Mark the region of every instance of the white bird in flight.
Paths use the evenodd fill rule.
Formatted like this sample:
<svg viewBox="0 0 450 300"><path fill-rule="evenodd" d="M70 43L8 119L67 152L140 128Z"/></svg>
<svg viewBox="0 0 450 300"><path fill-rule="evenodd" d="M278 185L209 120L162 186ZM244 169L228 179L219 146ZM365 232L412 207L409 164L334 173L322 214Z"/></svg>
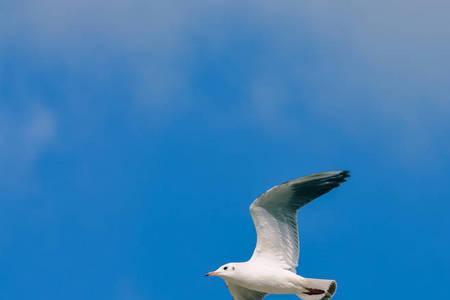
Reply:
<svg viewBox="0 0 450 300"><path fill-rule="evenodd" d="M225 281L234 300L261 300L268 294L294 294L304 300L330 300L336 290L336 280L331 280L304 278L296 273L299 255L299 245L297 219L297 211L305 205L343 183L349 175L349 171L331 171L311 175L295 179L274 187L259 196L250 206L250 212L256 228L257 236L256 247L249 261L236 263L228 263L220 267L215 271L208 273L207 276L216 276L221 278Z"/></svg>

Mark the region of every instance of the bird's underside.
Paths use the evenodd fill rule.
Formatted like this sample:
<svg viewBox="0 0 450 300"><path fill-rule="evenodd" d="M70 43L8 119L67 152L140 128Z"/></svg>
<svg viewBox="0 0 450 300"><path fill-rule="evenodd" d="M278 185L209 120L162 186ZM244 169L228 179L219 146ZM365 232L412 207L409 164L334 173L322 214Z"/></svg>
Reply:
<svg viewBox="0 0 450 300"><path fill-rule="evenodd" d="M248 289L231 283L226 282L226 283L231 294L234 300L259 300L264 298L267 294L263 292L260 292Z"/></svg>
<svg viewBox="0 0 450 300"><path fill-rule="evenodd" d="M316 279L304 278L293 273L285 277L274 276L273 281L270 280L273 278L267 277L263 279L265 280L257 279L261 282L266 282L265 284L257 286L248 286L249 282L242 281L238 283L234 281L230 282L226 280L227 285L234 300L257 300L262 299L269 294L293 294L304 300L323 300L330 299L334 294L336 290L336 282L332 280Z"/></svg>
<svg viewBox="0 0 450 300"><path fill-rule="evenodd" d="M226 281L231 294L234 300L261 300L268 294L294 294L304 300L326 300L331 298L336 290L336 281L329 280L304 278L295 274L299 257L299 247L297 217L297 210L346 181L349 176L349 171L333 171L319 173L294 179L272 188L259 196L250 206L250 211L257 233L256 247L250 260L245 263L238 263L229 270L225 266L223 271L219 268L215 273ZM268 266L275 272L265 272Z"/></svg>

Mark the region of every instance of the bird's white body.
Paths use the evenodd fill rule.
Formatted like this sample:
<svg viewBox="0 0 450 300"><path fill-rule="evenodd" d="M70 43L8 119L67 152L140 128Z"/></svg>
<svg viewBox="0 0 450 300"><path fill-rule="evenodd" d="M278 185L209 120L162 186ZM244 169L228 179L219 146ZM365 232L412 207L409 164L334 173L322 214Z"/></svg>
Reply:
<svg viewBox="0 0 450 300"><path fill-rule="evenodd" d="M246 262L244 263L239 263L235 264L236 268L234 275L228 278L225 275L224 279L231 283L244 287L248 289L263 292L269 294L296 294L304 291L302 284L303 277L300 276L290 271L278 268L250 262Z"/></svg>
<svg viewBox="0 0 450 300"><path fill-rule="evenodd" d="M334 295L336 288L336 282L332 280L304 278L296 273L298 263L299 251L297 216L298 209L344 182L349 175L348 171L333 171L320 173L295 179L274 187L261 195L250 205L250 212L254 222L257 234L257 242L253 255L249 261L241 263L229 263L206 275L211 276L218 276L225 280L234 300L261 300L268 294L294 294L304 300L329 300Z"/></svg>

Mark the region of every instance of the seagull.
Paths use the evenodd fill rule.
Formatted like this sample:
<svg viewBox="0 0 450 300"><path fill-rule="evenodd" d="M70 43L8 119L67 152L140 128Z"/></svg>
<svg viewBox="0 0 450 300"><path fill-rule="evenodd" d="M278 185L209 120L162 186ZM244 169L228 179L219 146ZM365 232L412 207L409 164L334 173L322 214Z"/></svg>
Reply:
<svg viewBox="0 0 450 300"><path fill-rule="evenodd" d="M246 262L227 263L216 270L205 275L208 276L217 276L224 280L234 300L260 300L269 294L293 294L304 300L327 300L332 298L335 293L337 284L335 280L306 278L297 274L296 269L298 265L299 251L299 244L297 220L297 211L308 203L343 183L349 176L349 171L330 171L297 178L271 188L257 198L250 206L250 212L256 229L257 237L256 247L251 258Z"/></svg>

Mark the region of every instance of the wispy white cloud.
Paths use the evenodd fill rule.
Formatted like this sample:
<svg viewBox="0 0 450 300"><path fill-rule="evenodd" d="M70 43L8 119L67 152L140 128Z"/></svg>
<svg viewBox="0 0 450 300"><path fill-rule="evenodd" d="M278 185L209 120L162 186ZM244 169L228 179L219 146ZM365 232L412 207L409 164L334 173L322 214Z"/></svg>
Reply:
<svg viewBox="0 0 450 300"><path fill-rule="evenodd" d="M278 109L269 109L275 114L266 114L265 124L281 124L290 118L300 130L309 125L302 122L306 114L319 122L331 124L355 139L355 143L384 145L400 159L409 163L441 155L449 149L449 143L443 143L444 132L450 132L450 124L445 121L450 111L450 87L445 83L450 81L450 22L445 14L450 5L444 1L434 0L426 3L421 1L340 2L319 1L281 5L271 14L272 18L265 18L260 21L271 33L275 32L272 42L277 45L277 51L272 51L265 64L267 71L254 84L271 91L271 99L279 108L288 107L285 113L280 115ZM267 99L256 94L253 103L259 104L259 109L268 108ZM266 0L263 12L267 13L274 4ZM285 66L285 72L273 67L274 62ZM306 63L303 59L313 52ZM280 84L279 77L288 83ZM276 115L279 122L273 122ZM290 90L290 94L286 95L286 90Z"/></svg>
<svg viewBox="0 0 450 300"><path fill-rule="evenodd" d="M278 2L268 1L226 2L210 0L150 2L141 0L125 1L84 0L78 1L43 0L9 4L2 10L0 35L6 46L19 45L34 52L43 61L59 61L70 70L75 72L101 60L103 65L118 64L128 71L133 103L140 109L170 114L195 104L196 99L189 99L192 75L198 63L199 47L210 56L219 56L223 53L240 52L231 46L236 38L259 36L260 44L256 49L254 63L247 67L256 69L242 77L242 99L237 99L243 111L265 130L277 132L279 128L300 127L304 114L312 114L319 121L332 121L344 131L358 138L380 130L385 134L395 134L392 148L401 148L415 140L418 148L428 149L440 137L436 127L449 127L443 120L450 111L449 89L450 73L450 25L446 13L450 7L448 3L440 0L422 1L360 1L334 2L321 0L308 2L290 1ZM106 76L100 67L98 77Z"/></svg>
<svg viewBox="0 0 450 300"><path fill-rule="evenodd" d="M57 127L56 120L53 114L46 108L35 103L34 105L22 111L16 111L5 109L0 109L0 166L2 170L8 170L7 176L2 176L2 183L6 182L13 183L27 173L31 171L35 162L39 159L40 155L44 153L55 138Z"/></svg>

